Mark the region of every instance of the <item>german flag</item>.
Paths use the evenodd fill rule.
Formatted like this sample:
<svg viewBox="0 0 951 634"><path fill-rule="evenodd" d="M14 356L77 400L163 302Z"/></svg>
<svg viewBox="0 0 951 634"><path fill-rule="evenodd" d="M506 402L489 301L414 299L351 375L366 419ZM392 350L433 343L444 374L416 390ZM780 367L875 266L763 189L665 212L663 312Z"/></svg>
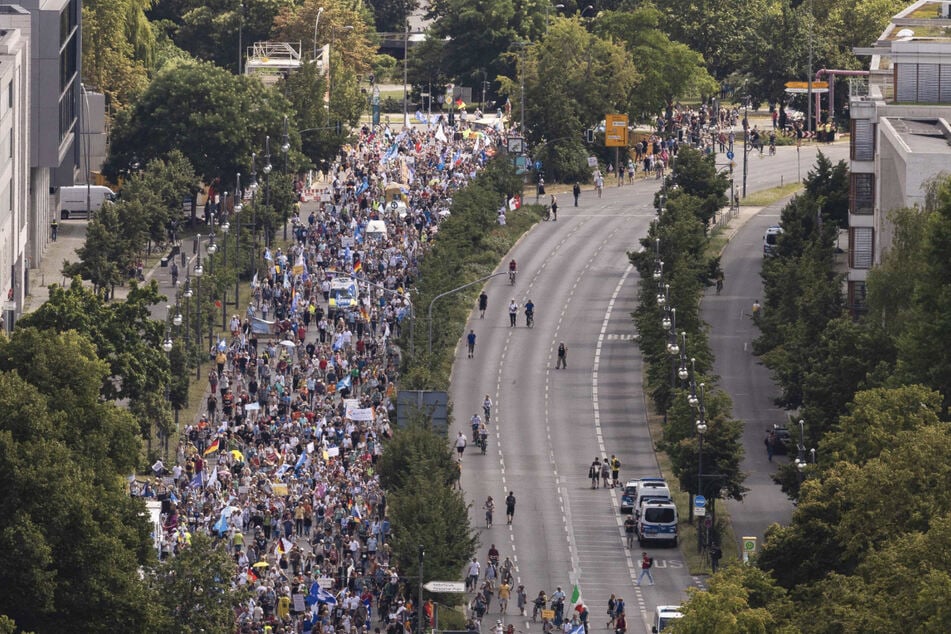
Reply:
<svg viewBox="0 0 951 634"><path fill-rule="evenodd" d="M362 269L362 261L358 259L354 261L353 268L353 272L355 273L359 273Z"/></svg>
<svg viewBox="0 0 951 634"><path fill-rule="evenodd" d="M210 444L205 450L203 454L205 457L216 452L220 449L220 439L216 438L213 443Z"/></svg>

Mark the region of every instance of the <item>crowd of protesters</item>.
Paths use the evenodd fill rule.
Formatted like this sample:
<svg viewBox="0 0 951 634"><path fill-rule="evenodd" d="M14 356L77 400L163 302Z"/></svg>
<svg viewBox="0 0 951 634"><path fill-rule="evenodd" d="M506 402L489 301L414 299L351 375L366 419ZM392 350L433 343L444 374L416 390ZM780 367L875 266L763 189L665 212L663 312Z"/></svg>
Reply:
<svg viewBox="0 0 951 634"><path fill-rule="evenodd" d="M244 314L231 317L229 332L215 343L202 419L187 427L173 464L154 463L154 477L134 484L133 494L162 500L161 529L156 536L161 557L173 557L198 532L209 534L232 555L239 571L232 583L252 590L237 615L242 632L395 633L410 629L416 610L391 551L386 492L380 488L376 465L392 432L399 351L393 343L412 311L412 291L419 264L448 210L453 192L467 184L494 152L500 137L495 129L465 130L460 135L438 123L422 128L361 130L353 144L345 146L322 179L314 207L294 215L292 244L262 253L267 266L254 277L252 301ZM331 279L352 278L356 292L354 305L329 306Z"/></svg>

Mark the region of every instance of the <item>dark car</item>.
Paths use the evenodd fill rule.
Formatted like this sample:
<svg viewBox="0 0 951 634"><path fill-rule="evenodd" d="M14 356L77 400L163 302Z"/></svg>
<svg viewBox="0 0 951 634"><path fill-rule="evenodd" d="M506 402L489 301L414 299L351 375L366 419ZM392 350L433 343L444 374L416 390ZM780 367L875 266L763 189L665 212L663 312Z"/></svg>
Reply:
<svg viewBox="0 0 951 634"><path fill-rule="evenodd" d="M774 425L772 430L776 437L776 440L773 451L774 455L788 455L790 451L790 448L795 449L797 445L796 444L787 428L779 425Z"/></svg>
<svg viewBox="0 0 951 634"><path fill-rule="evenodd" d="M634 508L637 492L637 480L629 480L624 487L621 496L621 500L620 511L622 514L627 513L632 513Z"/></svg>

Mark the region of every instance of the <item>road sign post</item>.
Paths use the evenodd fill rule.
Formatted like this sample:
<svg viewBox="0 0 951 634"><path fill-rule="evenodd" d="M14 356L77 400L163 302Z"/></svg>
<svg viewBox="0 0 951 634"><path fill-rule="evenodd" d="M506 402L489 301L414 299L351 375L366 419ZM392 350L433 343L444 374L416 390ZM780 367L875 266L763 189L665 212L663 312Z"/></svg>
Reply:
<svg viewBox="0 0 951 634"><path fill-rule="evenodd" d="M705 511L706 501L704 496L700 495L694 495L694 516L701 517L705 516Z"/></svg>
<svg viewBox="0 0 951 634"><path fill-rule="evenodd" d="M629 122L628 115L624 114L605 114L605 147L614 147L616 151L615 158L615 164L618 180L618 187L622 186L623 182L623 174L624 170L620 164L620 158L619 154L620 148L628 146L628 128Z"/></svg>
<svg viewBox="0 0 951 634"><path fill-rule="evenodd" d="M429 592L438 593L461 593L465 592L465 586L464 582L448 581L431 581L424 584L423 588Z"/></svg>
<svg viewBox="0 0 951 634"><path fill-rule="evenodd" d="M742 539L742 557L744 563L749 563L750 559L755 553L756 549L757 537L753 536L744 536Z"/></svg>

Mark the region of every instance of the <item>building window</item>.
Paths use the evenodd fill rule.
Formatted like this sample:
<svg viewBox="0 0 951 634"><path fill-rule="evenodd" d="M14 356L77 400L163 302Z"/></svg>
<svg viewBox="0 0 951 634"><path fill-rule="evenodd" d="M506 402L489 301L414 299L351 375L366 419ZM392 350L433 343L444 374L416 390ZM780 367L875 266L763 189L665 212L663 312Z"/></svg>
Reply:
<svg viewBox="0 0 951 634"><path fill-rule="evenodd" d="M941 103L946 104L951 102L951 65L946 64L900 63L894 66L895 86L895 100L900 103L919 103L926 104Z"/></svg>
<svg viewBox="0 0 951 634"><path fill-rule="evenodd" d="M12 109L14 105L14 85L13 80L9 80L7 87L7 106Z"/></svg>
<svg viewBox="0 0 951 634"><path fill-rule="evenodd" d="M850 281L848 284L848 303L850 311L853 316L859 316L867 312L867 286L865 281Z"/></svg>
<svg viewBox="0 0 951 634"><path fill-rule="evenodd" d="M850 268L857 269L870 269L873 263L874 255L874 229L871 227L850 227Z"/></svg>
<svg viewBox="0 0 951 634"><path fill-rule="evenodd" d="M852 160L861 161L872 161L874 158L875 142L875 126L870 119L853 119L851 122L851 142L850 151Z"/></svg>
<svg viewBox="0 0 951 634"><path fill-rule="evenodd" d="M60 99L59 105L60 141L62 141L67 135L71 133L74 127L76 119L76 103L74 97L73 90L71 87Z"/></svg>
<svg viewBox="0 0 951 634"><path fill-rule="evenodd" d="M874 211L874 174L870 173L861 173L851 172L850 177L850 213L858 215L871 215Z"/></svg>

